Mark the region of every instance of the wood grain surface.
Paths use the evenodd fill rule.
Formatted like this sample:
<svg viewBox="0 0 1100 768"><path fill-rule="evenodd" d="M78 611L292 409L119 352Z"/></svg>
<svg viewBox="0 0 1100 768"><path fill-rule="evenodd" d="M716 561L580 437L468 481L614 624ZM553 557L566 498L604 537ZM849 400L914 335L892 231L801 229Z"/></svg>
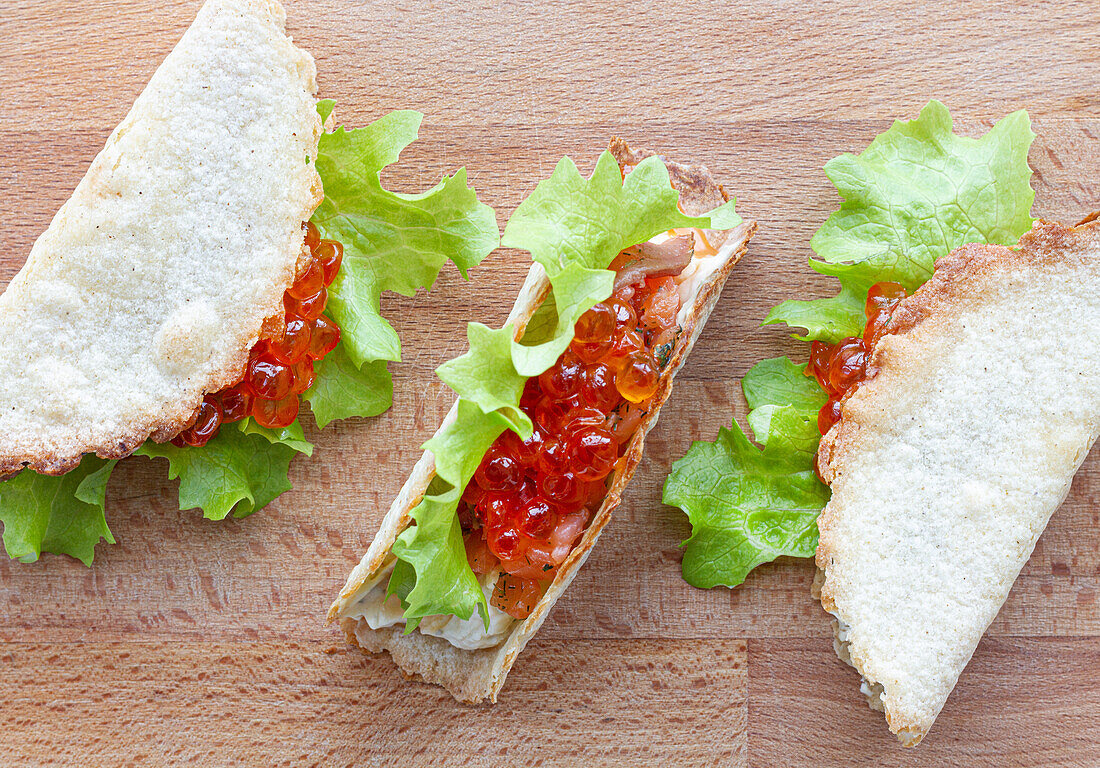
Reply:
<svg viewBox="0 0 1100 768"><path fill-rule="evenodd" d="M422 137L385 176L394 189L422 190L461 165L502 221L564 153L589 170L611 134L708 165L762 226L685 367L627 497L585 568L517 664L497 707L458 705L437 688L404 681L389 660L347 651L337 633L323 626L324 611L372 538L382 514L451 401L432 370L465 348L465 323L503 321L529 263L525 254L498 250L465 282L447 268L431 293L382 300L405 345L390 413L310 432L319 448L291 467L295 488L258 516L215 524L176 509L164 465L143 458L121 462L108 488L109 522L120 544L100 547L93 568L51 555L32 565L0 561L0 766L231 765L506 765L955 766L1100 766L1100 461L1090 456L924 745L903 751L858 693L859 677L834 656L827 617L809 595L812 565L791 559L761 568L739 589L694 590L680 579L678 545L689 530L681 513L660 504L660 487L673 459L744 411L737 381L761 357L803 352L779 329L758 327L770 306L786 297L827 295L832 288L805 268L809 237L838 203L820 167L837 153L860 150L895 117L912 117L931 96L947 102L964 132L979 133L1012 109L1029 108L1038 137L1031 151L1037 214L1071 223L1100 206L1100 4L1083 2L861 2L635 0L521 2L289 2L289 30L317 59L323 96L338 98L338 116L357 126L399 107L426 113ZM197 9L197 0L0 0L0 284L5 284Z"/></svg>

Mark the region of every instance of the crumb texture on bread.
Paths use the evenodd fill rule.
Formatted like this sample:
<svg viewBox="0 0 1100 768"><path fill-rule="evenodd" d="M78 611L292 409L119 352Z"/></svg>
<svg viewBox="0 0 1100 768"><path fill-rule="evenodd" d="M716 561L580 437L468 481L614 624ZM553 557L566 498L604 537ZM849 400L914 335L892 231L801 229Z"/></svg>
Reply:
<svg viewBox="0 0 1100 768"><path fill-rule="evenodd" d="M50 474L70 470L87 451L109 458L126 455L148 438L167 439L189 423L204 394L232 384L242 373L251 346L261 337L281 332L282 294L293 280L303 241L301 225L321 201L321 183L313 164L322 127L315 108L316 73L312 57L294 46L284 32L285 12L275 0L209 0L108 140L69 199L35 243L25 265L0 298L0 474L27 466Z"/></svg>
<svg viewBox="0 0 1100 768"><path fill-rule="evenodd" d="M1073 476L1100 432L1100 223L1072 228L1040 222L1014 247L965 245L940 261L930 281L902 304L892 319L891 330L874 348L870 365L873 377L843 404L841 421L823 438L818 462L833 494L819 521L818 567L824 572L820 601L839 620L838 649L861 674L867 691L880 697L890 728L907 745L918 743L933 723L1052 515L1067 495Z"/></svg>

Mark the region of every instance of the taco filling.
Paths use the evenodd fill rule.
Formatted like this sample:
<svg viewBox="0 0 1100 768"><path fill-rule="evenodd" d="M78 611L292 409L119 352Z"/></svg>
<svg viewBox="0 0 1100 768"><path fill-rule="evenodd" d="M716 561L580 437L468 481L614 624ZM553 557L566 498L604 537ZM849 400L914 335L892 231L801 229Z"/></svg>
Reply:
<svg viewBox="0 0 1100 768"><path fill-rule="evenodd" d="M527 440L506 429L489 448L462 495L457 509L468 562L489 602L488 628L478 614L466 619L451 615L427 616L418 623L419 632L447 639L455 647L470 650L491 647L502 642L515 622L528 617L602 505L617 467L623 464L632 439L647 413L683 328L684 314L702 283L719 264L718 253L701 229L677 228L622 251L609 267L616 275L613 294L584 313L576 324L569 347L548 370L527 380L519 406L535 426ZM396 560L390 558L358 603L346 613L347 618L360 619L372 630L406 623L399 595L387 593L387 584Z"/></svg>
<svg viewBox="0 0 1100 768"><path fill-rule="evenodd" d="M338 241L321 238L316 226L308 222L303 224L304 245L294 282L283 295L285 331L280 338L261 339L251 348L246 369L239 380L229 387L204 397L192 422L170 441L175 445L201 447L218 434L221 425L240 421L250 416L262 427L276 429L289 427L298 417L301 397L313 384L316 377L315 366L335 349L340 339L340 329L336 322L323 314L328 300L328 290L338 275L343 257L343 247Z"/></svg>
<svg viewBox="0 0 1100 768"><path fill-rule="evenodd" d="M897 282L885 281L874 284L869 288L864 310L866 325L862 336L847 336L832 344L826 341L816 340L811 343L810 358L804 369L805 376L814 378L828 397L817 416L817 429L823 437L842 417L842 402L873 375L868 369L868 362L877 341L889 331L891 317L894 311L908 295L904 286ZM815 453L814 465L816 474L821 477Z"/></svg>

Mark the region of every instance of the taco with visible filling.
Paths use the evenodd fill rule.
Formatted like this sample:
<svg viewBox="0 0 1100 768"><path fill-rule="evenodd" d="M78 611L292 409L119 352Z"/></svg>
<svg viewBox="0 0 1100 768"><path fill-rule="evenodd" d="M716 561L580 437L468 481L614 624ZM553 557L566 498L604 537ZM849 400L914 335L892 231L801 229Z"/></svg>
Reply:
<svg viewBox="0 0 1100 768"><path fill-rule="evenodd" d="M506 324L499 331L471 323L469 353L440 367L439 374L460 396L382 522L381 529L329 612L352 644L370 652L387 651L404 672L442 686L461 701L495 700L515 660L586 559L640 461L646 433L652 428L680 369L757 225L738 218L727 194L702 166L678 165L614 140L587 180L566 157L518 208L505 229L503 245L530 250L535 261Z"/></svg>
<svg viewBox="0 0 1100 768"><path fill-rule="evenodd" d="M400 195L381 189L377 175L415 137L420 115L396 111L364 129L324 131L332 122L332 101L317 102L315 61L286 36L284 8L273 0L209 0L116 128L74 192L34 244L26 263L0 296L0 477L0 515L8 556L33 561L44 551L68 554L89 562L99 538L114 541L104 516L104 491L114 460L136 453L169 459L169 476L180 478L180 508L200 507L208 518L249 515L290 487L285 473L294 454L311 452L298 419L300 401L308 402L320 426L338 417L375 415L390 406L391 389L385 361L399 359L396 335L377 310L382 290L410 293L431 282L448 257L465 271L499 243L495 216L466 185L462 170L424 195Z"/></svg>
<svg viewBox="0 0 1100 768"><path fill-rule="evenodd" d="M835 616L837 653L860 672L870 706L884 711L891 729L908 746L926 735L984 633L997 614L1051 516L1068 494L1074 475L1100 433L1100 221L1072 228L1040 221L1015 247L967 244L939 261L932 279L893 307L861 381L842 401L839 420L821 440L817 464L833 495L819 518L818 589L823 607Z"/></svg>
<svg viewBox="0 0 1100 768"><path fill-rule="evenodd" d="M697 587L736 586L757 566L783 556L815 557L819 572L814 592L834 618L837 654L863 674L863 692L906 746L915 745L927 733L1093 443L1100 423L1100 224L1084 223L1074 228L1033 220L1028 149L1034 137L1026 112L1010 113L979 138L957 135L945 105L932 101L914 121L898 121L858 155L842 154L824 166L843 202L811 239L813 270L840 280L840 292L827 298L783 301L765 319L805 330L807 363L781 357L758 362L742 379L749 433L735 421L712 442L698 442L676 463L665 485L664 500L685 510L692 525L681 569L686 580Z"/></svg>

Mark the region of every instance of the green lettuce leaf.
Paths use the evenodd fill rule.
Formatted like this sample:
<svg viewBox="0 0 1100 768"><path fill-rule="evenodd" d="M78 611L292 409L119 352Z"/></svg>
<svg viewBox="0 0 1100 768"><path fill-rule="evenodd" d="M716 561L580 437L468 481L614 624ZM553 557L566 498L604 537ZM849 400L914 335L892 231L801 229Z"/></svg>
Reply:
<svg viewBox="0 0 1100 768"><path fill-rule="evenodd" d="M395 330L380 313L380 301L383 290L412 296L418 288L430 288L448 259L453 262L464 276L500 244L495 212L477 199L463 168L423 194L401 194L382 188L380 171L398 160L400 152L416 139L422 115L411 111L394 111L364 128L349 130L342 127L321 136L316 165L324 186L324 199L311 219L323 236L343 243L344 255L341 270L330 290L327 311L341 328L342 336L339 346L319 368L316 384L304 394L322 427L335 418L378 415L392 405L392 386L385 362L400 360L400 343ZM318 105L323 118L333 109L330 101Z"/></svg>
<svg viewBox="0 0 1100 768"><path fill-rule="evenodd" d="M437 374L459 394L458 417L424 446L436 456L436 479L421 503L411 512L414 522L398 538L392 549L398 560L387 591L400 596L407 621L406 631L412 631L421 617L449 613L466 620L478 609L488 627L488 614L484 595L468 563L456 511L463 492L490 445L507 428L526 438L533 428L519 404L526 379L546 371L568 347L580 315L612 294L615 273L607 268L621 251L674 227L732 228L740 222L731 201L703 217L689 217L678 209L678 194L671 186L666 166L656 156L646 159L624 178L614 157L605 151L587 180L568 157L521 203L507 224L501 244L528 250L546 272L552 288L521 341L515 341L512 325L495 331L477 323L469 326L470 351L438 368Z"/></svg>
<svg viewBox="0 0 1100 768"><path fill-rule="evenodd" d="M809 263L819 273L840 278L842 290L836 297L811 301L785 301L770 312L764 323L782 323L807 329L806 340L821 339L831 342L860 333L864 324L863 306L869 286L879 281L897 281L912 292L930 277L937 259L966 243L1014 244L1032 225L1030 210L1034 197L1026 155L1034 137L1026 111L1009 114L978 140L952 133L952 120L944 104L932 100L914 121L898 121L858 155L844 154L826 163L825 172L844 202L811 239L811 246L820 259Z"/></svg>
<svg viewBox="0 0 1100 768"><path fill-rule="evenodd" d="M722 429L714 442L695 442L684 457L675 462L664 487L663 502L684 509L692 526L692 534L686 541L682 570L684 578L695 587L707 588L719 585L737 586L754 567L783 555L811 556L817 543L816 516L829 498L828 488L816 478L812 465L820 436L817 429L817 413L827 399L821 388L787 357L763 360L747 373L741 385L751 409L747 419L760 448L753 445L735 421L730 429Z"/></svg>
<svg viewBox="0 0 1100 768"><path fill-rule="evenodd" d="M312 454L312 445L304 439L301 426L297 421L284 430L271 430L247 420L223 426L217 435L201 448L175 446L170 443L158 444L147 440L134 455L168 459L168 479L179 479L179 506L181 510L200 508L207 519L222 520L231 512L238 518L244 517L265 506L291 487L288 477L289 463L296 453Z"/></svg>
<svg viewBox="0 0 1100 768"><path fill-rule="evenodd" d="M562 158L549 178L539 184L529 197L522 202L506 225L501 245L530 251L534 260L543 266L552 286L557 319L553 332L513 343L512 354L516 370L527 378L547 370L568 347L577 320L584 312L611 295L615 274L606 268L623 249L646 241L661 232L678 227L732 228L740 223L733 199L703 217L690 217L678 210L678 193L671 187L667 169L658 157L647 158L623 178L616 160L609 152L603 152L590 179L584 179L571 158Z"/></svg>
<svg viewBox="0 0 1100 768"><path fill-rule="evenodd" d="M285 428L275 429L264 427L255 422L251 417L248 417L237 423L238 428L245 434L262 436L270 443L280 443L308 456L312 456L314 446L306 440L302 426L298 419Z"/></svg>
<svg viewBox="0 0 1100 768"><path fill-rule="evenodd" d="M865 324L864 307L869 286L881 281L899 281L911 293L931 276L936 260L965 243L1012 244L1033 225L1029 211L1034 198L1026 156L1033 136L1026 112L1009 114L979 140L956 136L946 107L933 100L913 122L897 122L858 156L847 154L826 163L825 171L844 202L810 240L818 258L809 262L815 272L840 279L841 293L828 299L783 302L769 313L764 324L780 322L807 329L804 339L834 342L846 336L861 336ZM780 555L812 556L817 544L816 517L829 499L829 490L813 474L813 458L818 445L817 410L827 401L824 392L789 359L762 360L741 382L750 410L747 420L761 449L753 445L735 422L712 443L697 442L675 465L665 485L664 501L685 510L692 525L682 565L684 579L698 587L740 584L751 569Z"/></svg>
<svg viewBox="0 0 1100 768"><path fill-rule="evenodd" d="M0 483L0 520L3 524L3 542L8 557L34 563L43 552L69 555L89 566L93 561L95 545L102 539L110 543L116 542L105 520L105 486L117 461L108 461L86 454L77 468L61 476L46 476L25 469L13 478Z"/></svg>
<svg viewBox="0 0 1100 768"><path fill-rule="evenodd" d="M475 609L479 611L488 627L488 611L483 591L468 563L456 509L463 492L489 447L510 424L497 412L484 413L475 403L459 399L453 428L442 430L424 445L437 456L436 476L423 500L409 513L415 522L404 530L395 540L392 550L399 562L388 587L389 594L398 594L405 610L407 633L415 629L419 619L429 615L452 614L464 620L471 617Z"/></svg>
<svg viewBox="0 0 1100 768"><path fill-rule="evenodd" d="M744 396L750 409L750 425L753 411L772 406L792 406L803 412L816 414L826 401L826 396L814 379L806 375L803 367L784 357L761 360L743 377L741 384ZM757 441L764 445L767 440L758 436Z"/></svg>
<svg viewBox="0 0 1100 768"><path fill-rule="evenodd" d="M816 516L829 498L828 488L818 480L812 466L818 443L817 412L827 399L819 387L786 357L759 362L746 376L742 386L752 409L747 419L761 448L754 446L735 421L730 429L722 429L714 442L697 442L675 463L664 487L663 502L684 509L692 526L692 535L686 540L682 571L684 578L695 587L737 586L754 567L783 555L807 557L813 554L817 541Z"/></svg>
<svg viewBox="0 0 1100 768"><path fill-rule="evenodd" d="M897 261L892 263L887 256L848 264L842 263L837 264L811 259L810 267L819 274L839 278L842 290L834 297L811 300L787 300L772 309L765 318L764 325L782 322L790 326L806 328L807 334L795 337L808 341L819 340L834 343L845 337L861 335L866 319L864 309L869 288L877 282L886 281L902 282L910 292L915 287L903 278L905 270Z"/></svg>
<svg viewBox="0 0 1100 768"><path fill-rule="evenodd" d="M485 414L499 412L511 428L525 438L529 437L533 429L530 419L518 406L527 378L516 370L511 355L515 329L510 325L495 331L480 323L469 323L467 333L470 349L468 353L445 363L437 368L436 374L456 392L463 393L464 401L475 405Z"/></svg>
<svg viewBox="0 0 1100 768"><path fill-rule="evenodd" d="M305 394L318 427L323 429L333 421L354 417L371 417L385 412L392 405L392 379L385 360L376 360L357 365L348 356L342 342L321 361L316 364L316 381Z"/></svg>
<svg viewBox="0 0 1100 768"><path fill-rule="evenodd" d="M202 449L145 442L134 455L166 458L169 462L168 479L180 478L179 501L181 509L200 508L207 519L223 520L232 510L235 517L244 517L266 505L292 486L287 477L290 459L297 453L312 454L313 445L306 441L299 421L281 430L266 429L247 419L225 427ZM77 468L61 476L42 475L26 470L0 484L0 522L4 523L3 540L8 557L32 563L44 552L69 555L90 566L98 540L116 542L105 520L105 489L116 461L108 461L86 454Z"/></svg>

